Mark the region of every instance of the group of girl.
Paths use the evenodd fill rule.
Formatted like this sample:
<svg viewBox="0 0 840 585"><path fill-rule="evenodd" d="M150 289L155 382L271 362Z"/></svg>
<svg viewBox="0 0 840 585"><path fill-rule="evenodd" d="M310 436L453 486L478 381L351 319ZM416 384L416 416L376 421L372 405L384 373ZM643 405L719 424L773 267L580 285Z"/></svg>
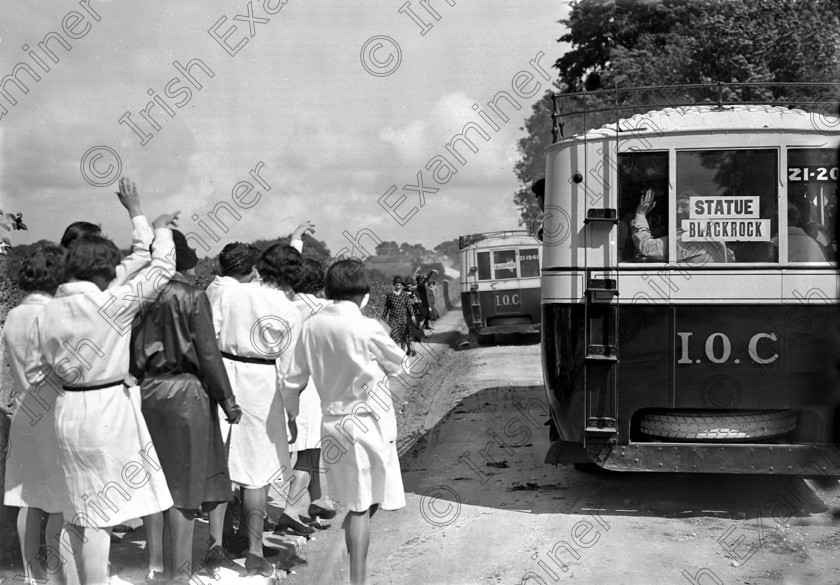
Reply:
<svg viewBox="0 0 840 585"><path fill-rule="evenodd" d="M47 577L40 545L41 517L47 513L46 550L59 557L61 570L49 575L59 583L103 584L109 581L110 528L134 518L143 518L150 556L146 583L188 582L192 574L193 520L203 511L209 514L211 539L204 562L213 570L228 560L223 540L230 523L225 512L235 484L242 492L241 532L247 532L246 573L271 577L275 567L265 560L262 539L267 485L295 480L309 487L309 516L328 517L336 513L325 505L318 480L323 465L330 495L349 509L344 523L352 584L365 582L370 518L378 508L397 509L406 505L396 448L394 409L386 409L355 439L354 448L333 463L321 461L318 446L322 428L357 412L371 401L368 391L383 375L401 369L403 353L377 321L361 316L370 291L363 264L352 259L335 262L325 274L321 264L301 256L302 235L313 230L310 223L300 225L290 246L275 244L263 252L244 244L228 244L219 256L220 274L204 292L185 278L198 259L175 225L178 214L160 216L150 225L143 215L134 183L122 178L117 195L133 220L133 251L125 259L94 223L78 222L68 227L60 245L44 245L23 262L17 282L29 295L9 313L3 331L17 409L13 417L6 466L5 505L19 507L18 527L27 582ZM299 519L284 514L280 522L305 530ZM166 556L162 540L166 526L172 543ZM297 443L295 472L289 446ZM323 288L327 300L316 297Z"/></svg>

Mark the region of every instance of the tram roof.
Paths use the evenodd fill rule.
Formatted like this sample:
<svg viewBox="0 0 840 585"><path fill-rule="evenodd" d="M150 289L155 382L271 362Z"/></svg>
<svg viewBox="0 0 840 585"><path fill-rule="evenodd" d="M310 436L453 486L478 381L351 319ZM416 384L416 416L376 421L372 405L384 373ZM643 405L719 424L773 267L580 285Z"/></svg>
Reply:
<svg viewBox="0 0 840 585"><path fill-rule="evenodd" d="M561 139L557 142L579 139L601 139L619 136L630 138L631 133L642 135L669 133L724 131L728 132L764 130L774 132L813 133L840 137L840 119L836 116L794 108L766 105L733 105L721 107L712 104L662 108L634 115L583 133Z"/></svg>
<svg viewBox="0 0 840 585"><path fill-rule="evenodd" d="M541 245L528 230L509 230L505 231L488 232L463 235L459 237L459 249L464 249L474 245L478 247L488 247L510 245Z"/></svg>

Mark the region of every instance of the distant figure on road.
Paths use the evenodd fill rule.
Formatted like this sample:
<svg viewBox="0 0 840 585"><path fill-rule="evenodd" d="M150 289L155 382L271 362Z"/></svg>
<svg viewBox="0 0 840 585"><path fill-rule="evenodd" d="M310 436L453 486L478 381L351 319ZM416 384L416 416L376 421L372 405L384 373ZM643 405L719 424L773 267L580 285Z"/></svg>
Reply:
<svg viewBox="0 0 840 585"><path fill-rule="evenodd" d="M382 317L388 324L391 329L390 336L409 356L414 355L411 346L409 325L412 307L410 297L405 289L402 277L396 275L393 280L393 290L388 292L385 299Z"/></svg>

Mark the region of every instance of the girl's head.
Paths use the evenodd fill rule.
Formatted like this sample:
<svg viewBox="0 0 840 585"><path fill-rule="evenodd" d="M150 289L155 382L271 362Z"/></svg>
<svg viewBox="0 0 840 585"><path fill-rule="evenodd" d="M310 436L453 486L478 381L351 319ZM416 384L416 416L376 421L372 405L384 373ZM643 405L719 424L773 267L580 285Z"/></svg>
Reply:
<svg viewBox="0 0 840 585"><path fill-rule="evenodd" d="M99 237L101 234L101 230L100 226L87 222L81 221L70 224L66 229L60 243L63 248L68 248L81 237L94 235Z"/></svg>
<svg viewBox="0 0 840 585"><path fill-rule="evenodd" d="M225 246L219 256L219 265L222 276L228 276L243 281L254 275L254 266L258 259L261 253L259 249L252 245L236 242Z"/></svg>
<svg viewBox="0 0 840 585"><path fill-rule="evenodd" d="M65 279L66 249L49 243L39 248L31 255L24 259L17 276L19 288L25 292L42 291L53 295L58 287Z"/></svg>
<svg viewBox="0 0 840 585"><path fill-rule="evenodd" d="M302 268L298 282L293 286L295 293L316 294L324 289L325 282L325 270L322 262L313 258L303 258Z"/></svg>
<svg viewBox="0 0 840 585"><path fill-rule="evenodd" d="M370 287L364 265L360 260L356 259L340 260L333 264L327 272L325 286L325 295L327 299L336 301L349 300L361 305L363 298L370 293Z"/></svg>
<svg viewBox="0 0 840 585"><path fill-rule="evenodd" d="M399 292L402 290L403 286L403 281L402 277L398 276L395 276L392 283L395 291Z"/></svg>
<svg viewBox="0 0 840 585"><path fill-rule="evenodd" d="M121 260L121 253L115 244L108 239L98 235L86 235L77 239L70 248L67 256L66 269L66 274L68 278L93 282L102 290L106 289L115 276L115 268Z"/></svg>
<svg viewBox="0 0 840 585"><path fill-rule="evenodd" d="M257 262L256 269L264 282L285 289L290 289L300 281L303 263L302 255L294 248L288 245L276 244L271 246L265 251Z"/></svg>
<svg viewBox="0 0 840 585"><path fill-rule="evenodd" d="M185 272L195 267L198 261L195 250L190 247L184 235L176 229L171 229L176 253L176 271L181 272Z"/></svg>

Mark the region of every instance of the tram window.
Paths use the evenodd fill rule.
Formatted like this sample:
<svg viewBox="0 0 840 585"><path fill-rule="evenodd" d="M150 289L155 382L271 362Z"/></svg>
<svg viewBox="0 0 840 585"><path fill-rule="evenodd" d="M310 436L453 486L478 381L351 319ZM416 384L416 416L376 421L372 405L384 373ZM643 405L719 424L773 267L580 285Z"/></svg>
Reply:
<svg viewBox="0 0 840 585"><path fill-rule="evenodd" d="M788 262L823 262L836 260L837 244L835 233L837 205L838 157L835 149L789 149L787 157L788 189Z"/></svg>
<svg viewBox="0 0 840 585"><path fill-rule="evenodd" d="M490 252L478 252L477 256L478 266L478 280L489 280L492 278L491 273Z"/></svg>
<svg viewBox="0 0 840 585"><path fill-rule="evenodd" d="M618 154L618 175L619 215L618 238L619 257L621 262L662 262L668 259L661 254L645 254L635 245L633 237L633 225L639 205L645 193L650 190L654 204L647 215L643 216L651 237L667 239L668 221L668 152L633 152Z"/></svg>
<svg viewBox="0 0 840 585"><path fill-rule="evenodd" d="M516 254L516 250L502 250L493 252L494 270L496 280L517 278Z"/></svg>
<svg viewBox="0 0 840 585"><path fill-rule="evenodd" d="M677 151L676 169L677 261L697 266L713 263L777 262L778 258L777 239L778 226L777 151L770 149L740 149L732 150Z"/></svg>
<svg viewBox="0 0 840 585"><path fill-rule="evenodd" d="M536 248L532 249L520 249L519 254L520 276L523 278L540 276L540 270L538 250Z"/></svg>

